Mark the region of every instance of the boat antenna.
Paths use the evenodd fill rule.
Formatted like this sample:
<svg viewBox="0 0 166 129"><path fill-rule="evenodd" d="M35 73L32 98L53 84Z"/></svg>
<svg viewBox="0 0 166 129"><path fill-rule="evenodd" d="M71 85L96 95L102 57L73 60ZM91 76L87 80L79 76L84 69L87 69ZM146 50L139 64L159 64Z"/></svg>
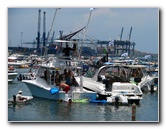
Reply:
<svg viewBox="0 0 166 129"><path fill-rule="evenodd" d="M89 24L92 13L92 11L96 8L90 8L90 12L88 20L86 27L87 30Z"/></svg>
<svg viewBox="0 0 166 129"><path fill-rule="evenodd" d="M84 35L83 42L82 41L80 49L79 58L80 58L82 51L82 45L83 47L82 43L84 42L85 42L85 38L87 34L87 31L90 20L92 13L92 11L96 8L90 8L90 11L87 24L85 29L84 32L85 30Z"/></svg>

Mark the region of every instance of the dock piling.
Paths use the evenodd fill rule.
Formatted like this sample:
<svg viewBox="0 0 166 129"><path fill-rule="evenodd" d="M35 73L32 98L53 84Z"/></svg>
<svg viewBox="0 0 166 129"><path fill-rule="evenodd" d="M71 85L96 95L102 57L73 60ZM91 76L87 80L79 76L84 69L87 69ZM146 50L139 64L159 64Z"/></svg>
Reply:
<svg viewBox="0 0 166 129"><path fill-rule="evenodd" d="M136 115L136 104L134 102L132 105L132 121L133 121L137 120L135 119Z"/></svg>

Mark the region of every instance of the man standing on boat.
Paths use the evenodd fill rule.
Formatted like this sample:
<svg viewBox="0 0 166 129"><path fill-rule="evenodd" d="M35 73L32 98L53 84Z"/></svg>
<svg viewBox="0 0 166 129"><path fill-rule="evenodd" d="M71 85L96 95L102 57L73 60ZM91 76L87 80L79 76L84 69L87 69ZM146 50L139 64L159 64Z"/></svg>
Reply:
<svg viewBox="0 0 166 129"><path fill-rule="evenodd" d="M69 44L66 44L66 48L63 49L64 56L65 56L69 57L70 55L70 50L75 50L71 48L67 45Z"/></svg>
<svg viewBox="0 0 166 129"><path fill-rule="evenodd" d="M66 44L66 48L63 49L64 56L70 56L70 51L73 51L78 58L77 48L76 39L73 39L73 48L69 47L67 43Z"/></svg>
<svg viewBox="0 0 166 129"><path fill-rule="evenodd" d="M78 54L77 49L76 39L73 39L74 43L73 41L73 50L77 58L78 58Z"/></svg>

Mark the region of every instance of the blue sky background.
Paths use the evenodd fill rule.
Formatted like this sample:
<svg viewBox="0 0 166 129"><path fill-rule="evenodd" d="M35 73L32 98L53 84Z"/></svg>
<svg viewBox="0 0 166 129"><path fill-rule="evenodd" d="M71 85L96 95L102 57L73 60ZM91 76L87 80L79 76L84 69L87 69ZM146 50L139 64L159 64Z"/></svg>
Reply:
<svg viewBox="0 0 166 129"><path fill-rule="evenodd" d="M122 27L124 27L122 40L126 40L129 34L131 26L133 27L131 38L131 42L136 42L136 48L134 49L144 52L154 53L158 53L159 29L159 8L124 8L95 8L92 13L90 21L88 28L88 35L92 36L97 39L106 41L112 39L118 39L121 31ZM37 36L38 11L39 8L8 8L8 44L12 46L16 46L21 45L21 32L23 32L22 38L23 42L32 42ZM64 34L66 33L70 33L71 31L75 31L85 26L86 26L90 12L90 8L61 8L57 13L54 24L53 29L55 32L55 37L59 35L59 30L63 30ZM55 10L55 8L41 8L41 35L43 32L43 12L46 11L46 35L51 26Z"/></svg>

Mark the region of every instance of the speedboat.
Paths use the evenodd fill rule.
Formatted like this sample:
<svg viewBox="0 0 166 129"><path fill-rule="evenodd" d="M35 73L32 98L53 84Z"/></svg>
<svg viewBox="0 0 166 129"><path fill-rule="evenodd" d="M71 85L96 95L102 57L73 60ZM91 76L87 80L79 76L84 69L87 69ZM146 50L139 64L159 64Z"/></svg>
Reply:
<svg viewBox="0 0 166 129"><path fill-rule="evenodd" d="M28 68L31 63L31 61L28 61L22 58L24 58L24 55L12 55L14 56L9 56L8 59L8 66L14 66L16 68Z"/></svg>
<svg viewBox="0 0 166 129"><path fill-rule="evenodd" d="M148 71L147 75L142 78L140 83L138 83L138 87L139 85L141 89L143 92L158 92L158 71Z"/></svg>
<svg viewBox="0 0 166 129"><path fill-rule="evenodd" d="M140 88L140 87L135 84L130 82L128 77L124 78L120 76L120 73L122 69L125 69L125 67L116 66L104 65L106 66L102 66L99 68L89 67L88 71L86 72L82 78L83 82L83 88L87 90L97 92L98 94L98 99L101 100L107 100L108 96L109 97L117 95L116 96L122 95L126 97L128 101L129 102L134 103L132 102L138 103L142 98L142 94L143 94ZM77 79L76 77L77 82L80 82L78 77ZM127 76L129 73L126 73ZM127 72L127 70L125 71Z"/></svg>
<svg viewBox="0 0 166 129"><path fill-rule="evenodd" d="M80 86L74 87L76 86L70 86L70 90L66 93L66 92L60 89L60 87L55 84L55 79L56 71L62 72L64 68L67 68L64 66L62 66L62 64L65 65L66 63L66 61L63 63L59 61L52 61L51 63L43 64L40 65L37 72L34 77L31 77L31 79L23 79L22 82L26 84L30 91L32 95L32 96L36 97L45 98L43 99L60 100L67 101L72 100L72 101L76 100L87 99L96 99L97 94L96 92L88 91L84 91L82 87Z"/></svg>
<svg viewBox="0 0 166 129"><path fill-rule="evenodd" d="M151 69L149 66L148 69L146 65L129 65L125 67L129 67L131 69L131 73L135 73L133 72L135 71L139 68L140 68L141 76L137 77L134 77L132 74L130 77L130 82L136 84L140 87L143 92L157 92L158 90L158 70L156 69Z"/></svg>

